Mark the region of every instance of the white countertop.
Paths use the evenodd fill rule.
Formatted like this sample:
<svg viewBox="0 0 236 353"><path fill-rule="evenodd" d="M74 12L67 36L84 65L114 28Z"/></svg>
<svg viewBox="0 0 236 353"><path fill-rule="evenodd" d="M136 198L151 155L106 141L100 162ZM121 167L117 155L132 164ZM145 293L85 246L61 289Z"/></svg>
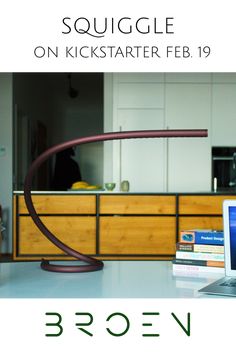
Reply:
<svg viewBox="0 0 236 353"><path fill-rule="evenodd" d="M125 192L119 191L113 190L115 191L108 191L103 189L101 190L78 190L56 191L50 191L44 190L46 191L40 191L32 190L31 193L33 195L58 195L79 194L103 194L130 195L236 195L236 193L234 192L221 192L201 191L203 192L198 191L194 192L195 191L189 192L159 192L155 191L145 192L131 192L133 191ZM23 195L24 191L20 190L16 190L12 192L15 195Z"/></svg>
<svg viewBox="0 0 236 353"><path fill-rule="evenodd" d="M209 296L198 293L199 289L223 276L220 274L204 274L200 277L174 276L172 270L172 265L171 261L105 261L104 269L101 271L86 273L54 273L41 270L39 262L20 262L0 263L0 298L194 298L209 297Z"/></svg>

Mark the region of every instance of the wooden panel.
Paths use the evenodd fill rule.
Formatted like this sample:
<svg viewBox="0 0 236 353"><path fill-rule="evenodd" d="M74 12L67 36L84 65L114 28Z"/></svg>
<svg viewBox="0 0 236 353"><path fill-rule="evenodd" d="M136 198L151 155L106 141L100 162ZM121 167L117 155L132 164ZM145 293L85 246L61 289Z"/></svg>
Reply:
<svg viewBox="0 0 236 353"><path fill-rule="evenodd" d="M236 199L236 195L219 195L215 196L207 195L201 196L203 195L192 195L194 196L189 195L183 196L183 195L179 197L179 213L182 214L222 214L222 212L223 200L228 199Z"/></svg>
<svg viewBox="0 0 236 353"><path fill-rule="evenodd" d="M103 254L150 254L174 254L175 250L176 236L176 221L175 217L118 217L108 217L100 217L100 253Z"/></svg>
<svg viewBox="0 0 236 353"><path fill-rule="evenodd" d="M183 230L200 229L209 229L222 230L223 228L223 221L222 217L179 217L179 231Z"/></svg>
<svg viewBox="0 0 236 353"><path fill-rule="evenodd" d="M52 217L40 217L46 226L51 231L63 242L69 246L80 252L90 254L95 254L95 250L96 218L94 217L56 217L50 216ZM48 254L65 254L48 240L37 228L30 217L26 216L21 216L19 219L19 255Z"/></svg>
<svg viewBox="0 0 236 353"><path fill-rule="evenodd" d="M44 214L96 214L96 195L75 195L33 195L32 198L37 213ZM28 214L28 210L25 204L24 197L19 195L19 213Z"/></svg>
<svg viewBox="0 0 236 353"><path fill-rule="evenodd" d="M175 196L170 196L162 195L158 196L146 195L105 195L100 197L100 213L105 214L175 214L176 210Z"/></svg>

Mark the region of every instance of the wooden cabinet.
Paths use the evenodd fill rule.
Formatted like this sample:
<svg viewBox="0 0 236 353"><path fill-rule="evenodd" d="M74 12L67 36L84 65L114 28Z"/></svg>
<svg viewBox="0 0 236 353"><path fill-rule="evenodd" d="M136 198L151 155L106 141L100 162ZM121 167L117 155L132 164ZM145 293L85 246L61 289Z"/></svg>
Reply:
<svg viewBox="0 0 236 353"><path fill-rule="evenodd" d="M95 238L96 228L96 217L91 217L53 216L42 216L40 218L45 225L52 233L56 235L58 239L76 250L86 254L96 254ZM47 239L37 228L32 220L30 216L21 216L19 220L18 252L18 256L28 256L29 254L43 257L53 255L63 255L63 252Z"/></svg>
<svg viewBox="0 0 236 353"><path fill-rule="evenodd" d="M120 256L125 258L135 256L145 257L160 256L173 256L175 252L176 234L176 195L171 195L105 195L100 197L99 222L100 254L104 256Z"/></svg>
<svg viewBox="0 0 236 353"><path fill-rule="evenodd" d="M96 195L57 195L41 194L32 196L33 203L38 214L45 225L60 240L67 245L83 253L91 255L96 255ZM14 251L13 253L14 259L40 259L43 257L46 259L59 258L69 258L63 252L48 240L39 230L34 223L29 214L22 195L16 195L14 198L14 208L15 212L14 223Z"/></svg>
<svg viewBox="0 0 236 353"><path fill-rule="evenodd" d="M105 196L100 196L100 208L99 213L102 214L164 214L176 214L176 199L175 195L154 195L116 195L117 196L109 195Z"/></svg>
<svg viewBox="0 0 236 353"><path fill-rule="evenodd" d="M80 252L103 259L141 259L145 260L156 259L171 259L175 253L175 245L181 230L194 229L223 229L222 218L222 204L225 199L236 199L236 195L208 194L144 194L118 193L75 194L39 194L33 195L33 201L36 209L43 223L64 243ZM14 199L14 260L66 259L71 259L48 240L37 228L28 213L22 194L15 194Z"/></svg>
<svg viewBox="0 0 236 353"><path fill-rule="evenodd" d="M201 229L209 229L222 230L223 228L223 224L222 217L211 217L207 216L189 217L179 216L179 220L178 225L180 231L182 230Z"/></svg>
<svg viewBox="0 0 236 353"><path fill-rule="evenodd" d="M223 201L226 199L236 199L236 195L222 195L215 194L211 195L180 195L179 198L179 214L194 215L202 214L211 215L222 215L222 209Z"/></svg>
<svg viewBox="0 0 236 353"><path fill-rule="evenodd" d="M32 196L32 200L37 213L40 214L96 214L96 196L94 195L46 195L42 195L36 195ZM20 214L28 214L28 211L23 196L19 196L15 201L16 201L17 212Z"/></svg>
<svg viewBox="0 0 236 353"><path fill-rule="evenodd" d="M100 217L100 251L101 255L109 254L112 255L137 255L141 256L146 255L156 255L169 256L174 255L175 251L176 237L176 224L175 217L142 217L132 216L124 217L120 216L112 217Z"/></svg>
<svg viewBox="0 0 236 353"><path fill-rule="evenodd" d="M214 194L210 195L180 195L178 203L178 227L179 231L183 230L192 229L208 229L223 230L222 208L223 202L226 199L236 199L236 195L223 195Z"/></svg>

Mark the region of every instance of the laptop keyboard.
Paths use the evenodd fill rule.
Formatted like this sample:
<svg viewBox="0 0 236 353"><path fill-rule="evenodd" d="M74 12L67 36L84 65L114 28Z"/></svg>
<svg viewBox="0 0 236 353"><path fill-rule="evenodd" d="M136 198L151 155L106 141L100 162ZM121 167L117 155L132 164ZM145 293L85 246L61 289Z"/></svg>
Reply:
<svg viewBox="0 0 236 353"><path fill-rule="evenodd" d="M220 286L235 287L236 287L236 279L228 279L230 280L226 280L220 284Z"/></svg>

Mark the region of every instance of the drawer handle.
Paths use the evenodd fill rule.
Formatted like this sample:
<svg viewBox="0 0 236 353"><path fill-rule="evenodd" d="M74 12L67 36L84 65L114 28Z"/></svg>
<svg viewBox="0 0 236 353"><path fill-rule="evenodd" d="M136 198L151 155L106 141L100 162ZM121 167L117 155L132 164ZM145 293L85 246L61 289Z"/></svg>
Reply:
<svg viewBox="0 0 236 353"><path fill-rule="evenodd" d="M157 130L135 131L112 132L99 135L92 136L74 139L54 146L47 150L38 157L35 160L30 167L25 180L24 191L25 202L31 217L36 225L43 234L55 245L67 254L77 259L86 263L86 265L78 265L74 266L49 264L49 261L42 259L41 266L42 269L55 272L87 272L101 270L104 266L103 262L92 257L83 254L68 246L57 238L44 224L40 219L33 204L31 195L32 181L34 175L36 171L41 165L45 161L54 154L66 149L79 145L89 143L101 141L125 139L140 138L189 137L207 137L207 130Z"/></svg>

